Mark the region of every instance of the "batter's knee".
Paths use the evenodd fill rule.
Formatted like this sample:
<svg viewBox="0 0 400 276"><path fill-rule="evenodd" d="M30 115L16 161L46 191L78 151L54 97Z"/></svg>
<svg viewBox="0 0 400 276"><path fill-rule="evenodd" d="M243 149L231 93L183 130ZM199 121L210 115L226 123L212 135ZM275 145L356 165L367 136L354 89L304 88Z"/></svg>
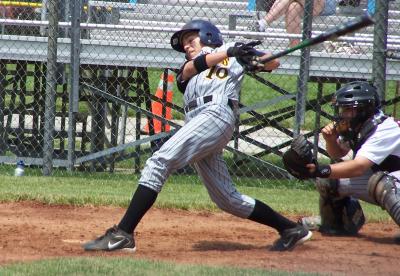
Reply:
<svg viewBox="0 0 400 276"><path fill-rule="evenodd" d="M237 194L234 196L221 198L215 199L217 198L212 198L212 199L219 208L224 211L233 215L243 218L248 218L254 208L255 200L245 195Z"/></svg>
<svg viewBox="0 0 400 276"><path fill-rule="evenodd" d="M144 168L142 171L139 183L140 184L156 191L156 192L160 192L166 180L170 174L170 169L165 164L165 163L153 156L147 160Z"/></svg>

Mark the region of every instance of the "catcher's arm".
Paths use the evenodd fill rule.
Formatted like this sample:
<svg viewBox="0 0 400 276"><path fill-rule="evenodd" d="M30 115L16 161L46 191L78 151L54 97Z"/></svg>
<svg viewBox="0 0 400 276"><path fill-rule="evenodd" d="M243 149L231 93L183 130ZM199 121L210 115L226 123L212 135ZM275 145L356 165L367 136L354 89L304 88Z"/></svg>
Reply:
<svg viewBox="0 0 400 276"><path fill-rule="evenodd" d="M341 145L340 145L338 141L338 136L339 138L338 132L336 129L335 123L328 123L321 131L321 133L326 143L326 149L329 155L332 159L337 160L347 155L350 150L350 148L345 148Z"/></svg>
<svg viewBox="0 0 400 276"><path fill-rule="evenodd" d="M342 178L348 178L357 177L362 175L375 164L368 159L362 156L358 156L352 160L347 160L337 163L329 165L324 165L329 167L331 173L327 177L335 179ZM308 164L307 167L311 174L317 174L321 166L318 166L318 164Z"/></svg>

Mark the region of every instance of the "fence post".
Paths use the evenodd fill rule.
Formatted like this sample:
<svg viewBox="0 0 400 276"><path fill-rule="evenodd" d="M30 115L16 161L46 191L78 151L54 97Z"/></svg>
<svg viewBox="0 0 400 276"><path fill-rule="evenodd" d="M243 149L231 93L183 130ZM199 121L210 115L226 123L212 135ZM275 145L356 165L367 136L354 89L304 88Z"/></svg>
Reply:
<svg viewBox="0 0 400 276"><path fill-rule="evenodd" d="M46 21L47 19L47 12L48 4L48 0L42 0L41 15L41 21ZM42 26L40 28L40 32L41 36L46 36L46 27Z"/></svg>
<svg viewBox="0 0 400 276"><path fill-rule="evenodd" d="M297 84L296 106L295 115L295 124L293 132L296 137L300 133L300 129L304 122L307 93L307 85L309 76L310 58L310 46L302 49L301 48L300 69ZM306 0L305 2L303 24L302 41L311 37L312 23L313 4L313 0Z"/></svg>
<svg viewBox="0 0 400 276"><path fill-rule="evenodd" d="M71 51L70 74L70 88L69 99L68 132L68 170L71 171L74 169L75 149L76 115L78 111L79 95L80 57L80 22L81 0L77 0L75 1L71 1L71 27L70 31L71 37Z"/></svg>
<svg viewBox="0 0 400 276"><path fill-rule="evenodd" d="M375 84L378 93L382 100L385 99L386 79L386 52L387 44L388 22L388 15L389 5L388 1L376 1L376 8L374 16L375 22L374 31L373 52L372 73L373 83Z"/></svg>
<svg viewBox="0 0 400 276"><path fill-rule="evenodd" d="M6 92L6 81L7 71L6 64L2 59L0 62L0 154L2 155L6 152L6 148L8 147L6 138L6 134L5 127L6 127L4 119L5 119L5 114Z"/></svg>
<svg viewBox="0 0 400 276"><path fill-rule="evenodd" d="M58 27L58 16L59 0L49 0L48 3L49 18L48 37L47 62L46 87L45 106L45 121L44 134L43 157L43 175L47 176L51 175L53 166L54 136L55 112L56 87L57 85L57 49Z"/></svg>

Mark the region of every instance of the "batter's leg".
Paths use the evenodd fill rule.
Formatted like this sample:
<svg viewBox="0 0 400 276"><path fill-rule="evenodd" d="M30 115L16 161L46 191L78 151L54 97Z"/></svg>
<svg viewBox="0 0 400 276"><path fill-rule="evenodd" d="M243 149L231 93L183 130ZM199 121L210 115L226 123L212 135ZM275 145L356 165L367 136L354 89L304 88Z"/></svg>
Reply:
<svg viewBox="0 0 400 276"><path fill-rule="evenodd" d="M138 187L134 194L129 206L124 216L118 226L128 233L132 233L141 219L154 203L156 198L169 174L175 170L183 167L194 161L212 153L216 151L221 151L230 139L233 129L227 120L221 120L226 114L226 108L215 106L210 108L210 112L203 112L191 120L185 125L162 146L159 151L155 152L152 157L147 160L145 167L142 172Z"/></svg>
<svg viewBox="0 0 400 276"><path fill-rule="evenodd" d="M266 204L249 196L242 194L234 187L225 162L221 153L208 156L200 161L196 162L195 166L202 180L205 185L212 200L216 203L218 207L227 212L236 216L249 219L276 229L280 233L287 229L296 227L296 223L293 222L276 212Z"/></svg>

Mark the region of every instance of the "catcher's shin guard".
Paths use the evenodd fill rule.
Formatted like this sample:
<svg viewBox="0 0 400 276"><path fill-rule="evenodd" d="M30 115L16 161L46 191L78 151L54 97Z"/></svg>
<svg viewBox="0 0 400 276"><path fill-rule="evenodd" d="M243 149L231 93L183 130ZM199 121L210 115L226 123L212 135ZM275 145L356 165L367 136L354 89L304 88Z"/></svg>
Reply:
<svg viewBox="0 0 400 276"><path fill-rule="evenodd" d="M386 172L378 171L371 176L368 182L368 190L369 194L376 202L380 206L387 211L396 223L400 226L400 190L395 183L400 184L400 180Z"/></svg>
<svg viewBox="0 0 400 276"><path fill-rule="evenodd" d="M361 228L365 222L365 218L360 204L356 199L349 197L339 197L338 190L338 180L317 178L316 187L320 194L319 206L320 208L321 224L319 231L323 233L341 235L355 235Z"/></svg>
<svg viewBox="0 0 400 276"><path fill-rule="evenodd" d="M342 217L343 221L343 227L346 235L347 234L353 235L357 234L360 229L361 229L365 222L365 217L361 206L358 200L354 198L350 197L346 197L342 200L344 200L344 205Z"/></svg>

